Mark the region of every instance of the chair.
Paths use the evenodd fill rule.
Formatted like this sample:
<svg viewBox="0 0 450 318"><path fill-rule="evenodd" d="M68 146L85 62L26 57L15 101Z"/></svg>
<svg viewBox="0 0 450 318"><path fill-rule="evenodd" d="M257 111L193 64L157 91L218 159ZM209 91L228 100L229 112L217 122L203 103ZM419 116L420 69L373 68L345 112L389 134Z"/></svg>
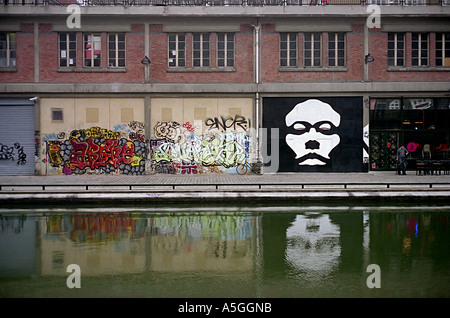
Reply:
<svg viewBox="0 0 450 318"><path fill-rule="evenodd" d="M425 158L427 155L429 160L430 158L431 160L431 151L430 146L429 144L425 144L423 147L422 152L422 158L426 159Z"/></svg>
<svg viewBox="0 0 450 318"><path fill-rule="evenodd" d="M425 161L423 160L416 160L416 175L421 175L422 173L425 174Z"/></svg>
<svg viewBox="0 0 450 318"><path fill-rule="evenodd" d="M431 161L429 160L424 160L424 175L432 174L431 173Z"/></svg>
<svg viewBox="0 0 450 318"><path fill-rule="evenodd" d="M432 160L430 161L431 165L431 173L432 175L437 174L441 175L442 166L443 164L441 160Z"/></svg>
<svg viewBox="0 0 450 318"><path fill-rule="evenodd" d="M442 168L444 172L444 175L449 175L450 173L450 160L443 160L443 166Z"/></svg>

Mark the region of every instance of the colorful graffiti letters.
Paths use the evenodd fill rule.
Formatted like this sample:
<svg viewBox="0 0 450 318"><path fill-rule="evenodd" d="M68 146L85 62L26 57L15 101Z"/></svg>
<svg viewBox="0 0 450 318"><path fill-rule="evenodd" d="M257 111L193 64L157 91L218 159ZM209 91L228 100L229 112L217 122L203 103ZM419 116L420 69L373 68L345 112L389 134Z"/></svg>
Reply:
<svg viewBox="0 0 450 318"><path fill-rule="evenodd" d="M64 141L56 140L51 140L47 141L47 149L48 159L51 166L56 168L61 167L64 174L104 173L143 174L145 171L145 163L146 143L138 138L133 139L121 138L121 132L104 129L97 127L92 127L88 129L73 130L70 134L68 139ZM137 122L132 125L137 126ZM131 130L129 134L134 133Z"/></svg>
<svg viewBox="0 0 450 318"><path fill-rule="evenodd" d="M231 172L234 170L227 170L233 168L238 164L248 161L251 152L250 145L250 139L251 135L248 131L249 122L242 115L236 115L234 118L222 116L205 120L205 125L209 127L207 131L203 134L195 133L195 128L191 123L187 122L182 125L177 122L158 122L154 128L154 133L155 139L150 140L150 149L153 171L157 173L169 173L192 174L202 173L208 170L215 173L220 172L218 168ZM215 131L216 127L220 131Z"/></svg>

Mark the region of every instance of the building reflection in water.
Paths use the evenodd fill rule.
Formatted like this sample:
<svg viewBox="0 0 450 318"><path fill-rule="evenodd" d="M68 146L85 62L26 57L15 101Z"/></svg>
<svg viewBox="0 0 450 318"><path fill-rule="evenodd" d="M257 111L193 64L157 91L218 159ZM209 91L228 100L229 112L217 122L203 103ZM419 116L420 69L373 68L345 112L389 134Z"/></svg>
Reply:
<svg viewBox="0 0 450 318"><path fill-rule="evenodd" d="M108 275L122 273L135 273L147 270L156 271L166 271L215 270L219 271L236 270L253 270L256 245L261 217L239 214L194 213L190 214L153 214L145 215L125 213L113 213L79 214L74 213L67 215L51 215L42 220L42 238L40 246L42 258L41 263L41 274L46 275L54 275L60 267L65 269L70 263L78 264L83 270L83 275ZM64 270L62 274L67 275Z"/></svg>
<svg viewBox="0 0 450 318"><path fill-rule="evenodd" d="M217 289L229 281L229 292L249 285L247 297L346 296L374 296L365 285L367 264L378 264L382 271L382 294L376 295L386 297L393 296L450 296L448 289L450 273L450 212L446 210L403 210L389 209L324 211L304 209L293 212L214 212L140 213L132 212L96 213L78 213L6 214L0 212L0 292L3 284L2 277L44 277L67 276L66 268L70 264L79 264L83 277L101 277L143 274L156 286L158 277L180 277L188 275L190 285L194 276L200 279L216 279ZM324 293L317 293L316 289L323 289ZM165 284L161 281L159 287Z"/></svg>

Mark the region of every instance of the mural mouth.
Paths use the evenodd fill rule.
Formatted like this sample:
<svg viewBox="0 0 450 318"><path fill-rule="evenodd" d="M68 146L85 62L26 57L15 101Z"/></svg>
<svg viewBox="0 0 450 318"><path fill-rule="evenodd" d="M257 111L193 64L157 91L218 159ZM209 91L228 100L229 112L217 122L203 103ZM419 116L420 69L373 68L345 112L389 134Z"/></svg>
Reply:
<svg viewBox="0 0 450 318"><path fill-rule="evenodd" d="M301 157L296 157L296 159L298 163L298 165L326 165L332 160L328 158L326 158L316 153L312 152L309 153Z"/></svg>

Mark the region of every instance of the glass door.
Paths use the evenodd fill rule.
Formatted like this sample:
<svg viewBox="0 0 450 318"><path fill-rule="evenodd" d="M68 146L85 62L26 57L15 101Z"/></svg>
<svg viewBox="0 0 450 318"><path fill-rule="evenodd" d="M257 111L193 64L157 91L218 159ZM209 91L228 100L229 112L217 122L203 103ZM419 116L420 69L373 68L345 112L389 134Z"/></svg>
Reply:
<svg viewBox="0 0 450 318"><path fill-rule="evenodd" d="M389 170L396 169L396 154L398 146L398 132L372 131L370 134L370 160L371 170Z"/></svg>

